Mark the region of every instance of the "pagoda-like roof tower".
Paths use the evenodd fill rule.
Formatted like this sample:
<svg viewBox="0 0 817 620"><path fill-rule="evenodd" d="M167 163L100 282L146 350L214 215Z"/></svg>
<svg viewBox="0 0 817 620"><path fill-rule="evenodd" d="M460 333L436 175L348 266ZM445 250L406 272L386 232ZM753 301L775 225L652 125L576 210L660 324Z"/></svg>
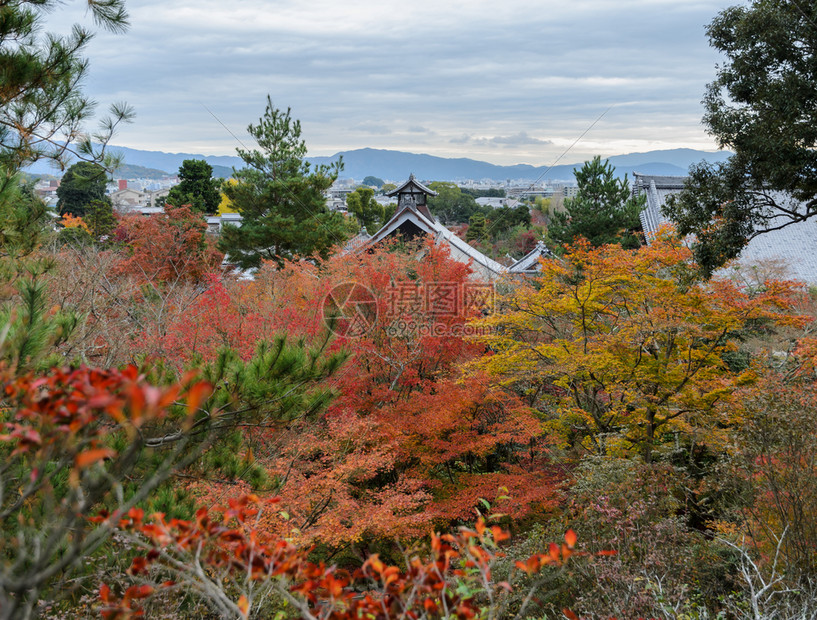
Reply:
<svg viewBox="0 0 817 620"><path fill-rule="evenodd" d="M427 197L437 196L437 193L416 180L415 176L411 174L408 180L395 189L387 193L386 196L391 197L397 196L398 200L397 211L401 211L405 206L418 211L430 219L434 219L427 207Z"/></svg>
<svg viewBox="0 0 817 620"><path fill-rule="evenodd" d="M426 235L430 236L436 244L445 244L449 249L451 257L456 261L470 264L475 278L482 281L492 281L507 270L504 266L484 255L439 223L431 213L427 205L427 198L438 194L422 184L412 174L408 180L386 195L390 197L398 196L398 205L395 213L387 223L370 237L364 239L354 248L350 250L354 252L363 251L376 245L385 239L398 235L406 239L412 239Z"/></svg>

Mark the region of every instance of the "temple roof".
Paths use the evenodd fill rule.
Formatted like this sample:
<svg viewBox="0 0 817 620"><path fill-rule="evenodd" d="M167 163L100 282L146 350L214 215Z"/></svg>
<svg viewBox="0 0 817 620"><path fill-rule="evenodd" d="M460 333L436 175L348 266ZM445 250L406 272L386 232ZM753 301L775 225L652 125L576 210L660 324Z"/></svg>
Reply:
<svg viewBox="0 0 817 620"><path fill-rule="evenodd" d="M381 241L395 232L402 226L407 223L411 224L418 228L423 234L436 235L442 227L433 216L427 215L417 210L410 205L406 205L398 209L389 221L369 239L367 244L372 245Z"/></svg>
<svg viewBox="0 0 817 620"><path fill-rule="evenodd" d="M647 198L645 208L640 214L642 229L648 242L654 238L656 233L661 226L671 222L663 215L662 210L668 196L678 193L682 190L687 177L647 175L634 172L633 195L646 194Z"/></svg>
<svg viewBox="0 0 817 620"><path fill-rule="evenodd" d="M418 206L409 202L399 207L391 219L369 239L359 247L370 247L395 234L402 229L415 231L421 234L430 235L436 243L444 242L461 257L471 260L474 264L491 273L495 276L507 272L507 268L482 253L441 224L437 220L424 205ZM392 196L398 193L411 193L399 190L413 184L414 187L431 195L437 194L416 181L412 175L401 187L388 194Z"/></svg>
<svg viewBox="0 0 817 620"><path fill-rule="evenodd" d="M531 274L540 270L540 266L539 262L541 258L555 258L555 255L547 247L543 241L538 241L534 249L513 264L508 269L509 273L520 274Z"/></svg>
<svg viewBox="0 0 817 620"><path fill-rule="evenodd" d="M760 234L749 241L741 253L738 262L745 265L774 264L787 276L812 284L817 283L817 254L814 250L814 241L817 237L817 218L810 218L804 221L788 225L782 228ZM662 225L672 223L661 213L668 197L681 191L687 177L675 177L644 175L636 173L633 188L634 195L646 194L647 198L646 206L640 215L643 229L647 243L651 242ZM785 224L786 218L781 216L779 221ZM785 196L780 194L779 199L786 200ZM728 275L722 269L719 275Z"/></svg>
<svg viewBox="0 0 817 620"><path fill-rule="evenodd" d="M429 196L437 196L437 193L416 180L415 176L411 174L408 180L395 189L387 193L386 196L391 197L404 193L410 193L414 194L419 193L423 193Z"/></svg>

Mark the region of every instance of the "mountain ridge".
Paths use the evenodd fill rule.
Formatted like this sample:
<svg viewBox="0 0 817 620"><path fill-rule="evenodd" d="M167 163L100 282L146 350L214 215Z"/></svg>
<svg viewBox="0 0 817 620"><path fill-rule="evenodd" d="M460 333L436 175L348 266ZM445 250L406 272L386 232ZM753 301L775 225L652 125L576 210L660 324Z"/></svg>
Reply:
<svg viewBox="0 0 817 620"><path fill-rule="evenodd" d="M396 182L404 180L411 172L421 179L457 182L488 179L501 182L508 180L527 181L541 180L573 182L573 170L582 166L582 162L552 166L537 166L529 164L500 165L464 157L448 158L409 152L366 147L337 153L330 156L308 156L307 160L314 165L327 165L342 157L345 165L342 177L360 180L369 175ZM611 156L607 158L620 178L638 172L646 174L677 176L685 176L690 165L703 160L713 163L722 162L732 154L726 151L714 152L680 148ZM226 155L208 156L186 153L172 153L134 149L129 147L111 146L110 151L122 155L126 164L161 170L173 175L185 159L203 159L213 166L217 176L229 176L230 168L240 168L244 163L239 157ZM27 172L38 173L54 172L43 161L29 168Z"/></svg>

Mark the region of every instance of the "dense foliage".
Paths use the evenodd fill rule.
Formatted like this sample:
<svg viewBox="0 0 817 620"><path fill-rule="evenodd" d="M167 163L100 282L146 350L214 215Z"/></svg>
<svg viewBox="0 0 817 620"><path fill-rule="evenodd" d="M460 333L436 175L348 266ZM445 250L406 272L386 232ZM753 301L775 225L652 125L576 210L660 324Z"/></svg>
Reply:
<svg viewBox="0 0 817 620"><path fill-rule="evenodd" d="M538 221L579 223L598 206L608 224L563 247L563 257L541 260L538 276L484 282L432 239L400 240L354 253L342 247L356 225L327 210L322 195L340 168L309 170L298 122L269 103L260 123L249 127L261 150L240 152L248 165L224 191L245 220L219 239L231 260L253 273L227 270L197 209L170 205L159 215L115 217L91 197L54 232L43 204L15 175L18 163L61 152L33 152L25 136L0 132L4 173L0 205L0 619L89 617L364 618L810 618L817 615L817 341L812 334L816 300L805 285L766 277L762 266L744 278L703 280L692 252L678 237L664 231L649 246L628 248L630 225L617 218L635 207L599 160L589 163L569 221L546 205L484 209L455 185L438 185L433 210L470 227L459 232L478 245L529 250ZM39 112L47 128L71 127L87 110L76 88L85 36L39 41L33 33L50 1L0 3L0 45L19 35L21 44L3 62L32 71L43 87L18 79L21 113ZM725 45L733 28L769 18L776 45L800 31L789 2L768 1L721 14L710 34ZM103 25L124 23L120 1L88 3ZM382 218L368 190L359 191L358 219ZM0 125L14 107L4 98ZM771 44L760 36L756 52Z"/></svg>
<svg viewBox="0 0 817 620"><path fill-rule="evenodd" d="M687 188L667 208L667 214L677 223L680 234L694 233L698 239L695 249L697 261L709 273L738 255L748 240L756 236L814 216L817 211L817 134L814 129L817 97L817 66L814 61L814 49L817 44L817 5L796 0L755 0L746 5L726 8L712 21L707 30L711 46L726 55L714 81L709 84L704 98L705 112L703 122L721 147L735 151L726 162L715 165L702 163L692 168Z"/></svg>
<svg viewBox="0 0 817 620"><path fill-rule="evenodd" d="M220 249L227 253L229 260L243 268L259 267L262 260L272 260L281 263L286 260L306 256L327 257L331 248L344 240L348 234L348 226L341 215L328 211L323 194L333 183L342 167L341 161L329 166L320 166L313 170L305 159L306 146L301 137L300 122L291 118L290 110L283 111L276 108L268 98L265 112L256 125L249 125L248 130L258 144L259 149L237 151L247 165L233 174L237 182L225 186L224 191L233 209L242 215L241 227L226 225L220 241Z"/></svg>
<svg viewBox="0 0 817 620"><path fill-rule="evenodd" d="M250 281L223 274L201 218L188 208L168 208L166 214L121 219L111 242L47 244L4 265L3 415L4 487L21 491L3 495L5 551L0 566L0 594L11 617L55 613L69 617L85 605L113 618L136 610L263 617L277 612L352 617L367 606L392 606L387 618L416 603L421 617L572 613L586 617L669 617L695 613L747 615L753 604L770 615L811 608L814 477L806 467L813 451L814 345L808 335L811 301L795 282L701 282L689 249L668 234L637 250L578 243L561 258L544 261L536 279L486 284L430 241L311 261L265 262ZM571 529L579 534L579 547L549 545ZM434 538L427 548L429 531L461 532ZM370 599L352 594L368 583Z"/></svg>
<svg viewBox="0 0 817 620"><path fill-rule="evenodd" d="M221 195L220 191L221 181L212 177L213 169L205 160L184 160L180 166L178 174L180 182L171 189L166 199L166 203L176 206L190 205L194 211L209 214L216 213L221 201Z"/></svg>
<svg viewBox="0 0 817 620"><path fill-rule="evenodd" d="M564 201L564 211L555 212L548 227L548 235L555 244L569 244L581 237L596 246L617 242L628 249L640 246L639 232L641 227L639 216L645 205L646 197L633 197L627 179L617 179L614 174L616 169L606 161L597 156L574 172L578 187L577 195Z"/></svg>
<svg viewBox="0 0 817 620"><path fill-rule="evenodd" d="M71 166L63 176L57 191L58 200L57 209L60 215L70 214L76 217L84 217L88 206L97 201L108 201L106 194L107 174L105 168L99 164L91 162L80 162Z"/></svg>
<svg viewBox="0 0 817 620"><path fill-rule="evenodd" d="M390 218L394 213L394 209L396 205L389 208L383 207L374 197L374 191L372 188L363 186L356 189L347 196L346 201L347 210L356 217L361 227L364 227L371 234L380 229Z"/></svg>

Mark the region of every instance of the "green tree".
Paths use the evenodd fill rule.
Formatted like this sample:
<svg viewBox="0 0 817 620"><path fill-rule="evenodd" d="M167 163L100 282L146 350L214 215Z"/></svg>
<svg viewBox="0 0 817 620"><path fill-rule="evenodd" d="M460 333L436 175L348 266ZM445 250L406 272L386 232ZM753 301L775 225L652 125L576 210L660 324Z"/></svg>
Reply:
<svg viewBox="0 0 817 620"><path fill-rule="evenodd" d="M92 235L97 238L109 234L116 226L117 222L110 200L106 199L100 200L92 200L86 207L83 219L89 228Z"/></svg>
<svg viewBox="0 0 817 620"><path fill-rule="evenodd" d="M5 201L0 198L0 253L4 256L20 257L28 255L38 247L42 239L43 232L51 219L45 204L40 197L35 194L32 184L20 182L18 174L10 178L10 183L6 191Z"/></svg>
<svg viewBox="0 0 817 620"><path fill-rule="evenodd" d="M383 180L377 177L371 176L366 176L361 183L364 185L378 188L382 188L384 184Z"/></svg>
<svg viewBox="0 0 817 620"><path fill-rule="evenodd" d="M485 216L480 213L476 213L469 218L469 226L466 235L466 241L481 241L485 239L487 235L487 222Z"/></svg>
<svg viewBox="0 0 817 620"><path fill-rule="evenodd" d="M97 134L84 134L80 126L93 112L94 103L82 94L79 85L87 73L88 63L83 55L93 35L91 31L76 23L70 35L60 36L42 32L46 16L62 4L59 0L8 0L0 3L0 129L0 168L4 173L1 178L7 179L23 166L43 158L52 159L62 166L69 155L99 160L103 154L92 143L106 145L118 123L132 117L132 111L124 104L113 105L110 117L104 120ZM98 26L114 32L123 32L128 26L124 0L88 0L86 4Z"/></svg>
<svg viewBox="0 0 817 620"><path fill-rule="evenodd" d="M181 206L185 204L190 204L193 210L202 213L215 213L221 200L221 180L212 178L213 170L212 166L203 160L184 160L179 170L180 183L171 189L166 199L167 204L175 206Z"/></svg>
<svg viewBox="0 0 817 620"><path fill-rule="evenodd" d="M397 203L390 203L383 206L383 220L384 224L390 220L395 215L397 208Z"/></svg>
<svg viewBox="0 0 817 620"><path fill-rule="evenodd" d="M726 55L726 61L719 66L715 80L707 86L703 122L720 147L732 149L735 154L721 164L701 163L692 167L686 189L668 202L665 212L677 225L680 235L694 233L697 239L694 249L697 262L708 273L739 254L748 240L760 234L812 217L817 211L817 67L814 54L817 43L817 4L790 0L754 0L748 5L725 8L708 26L707 32L711 46Z"/></svg>
<svg viewBox="0 0 817 620"><path fill-rule="evenodd" d="M327 256L332 248L346 238L346 226L342 215L329 211L323 194L337 178L342 166L341 160L329 166L319 166L310 172L310 163L305 161L306 145L302 139L300 122L292 119L290 108L284 112L274 107L267 96L267 106L257 125L249 125L248 131L258 143L260 150L237 150L247 166L234 174L237 183L226 185L224 191L235 209L243 216L241 227L226 225L218 246L228 254L229 259L243 268L258 267L262 259L280 262L300 256Z"/></svg>
<svg viewBox="0 0 817 620"><path fill-rule="evenodd" d="M361 225L365 227L370 234L380 229L385 222L384 216L385 214L384 207L374 199L374 191L369 187L358 187L355 191L349 194L346 199L346 204L349 212L356 216Z"/></svg>
<svg viewBox="0 0 817 620"><path fill-rule="evenodd" d="M530 228L531 223L530 209L526 204L521 204L514 207L503 206L494 210L488 214L489 227L488 231L493 238L516 227Z"/></svg>
<svg viewBox="0 0 817 620"><path fill-rule="evenodd" d="M107 181L106 169L101 165L96 163L83 161L73 165L66 171L57 190L58 201L57 208L60 215L69 214L84 218L87 206L94 201L101 201L106 200L105 192Z"/></svg>
<svg viewBox="0 0 817 620"><path fill-rule="evenodd" d="M456 184L448 182L431 182L428 187L439 194L428 199L428 205L431 212L446 224L454 224L468 222L472 215L478 212L486 215L487 211L479 206L472 195L465 193Z"/></svg>
<svg viewBox="0 0 817 620"><path fill-rule="evenodd" d="M637 233L641 228L639 216L645 205L645 197L634 198L631 194L626 176L622 181L614 176L615 169L606 159L603 163L597 155L592 161L585 162L581 169L574 171L578 186L578 192L575 198L565 200L564 205L566 212L554 212L548 232L551 240L559 244L571 244L575 238L582 237L587 239L594 247L616 242L626 248L639 247L640 241Z"/></svg>
<svg viewBox="0 0 817 620"><path fill-rule="evenodd" d="M505 190L501 188L476 189L466 188L461 188L463 193L473 196L474 198L487 197L497 197L504 198L506 194Z"/></svg>

